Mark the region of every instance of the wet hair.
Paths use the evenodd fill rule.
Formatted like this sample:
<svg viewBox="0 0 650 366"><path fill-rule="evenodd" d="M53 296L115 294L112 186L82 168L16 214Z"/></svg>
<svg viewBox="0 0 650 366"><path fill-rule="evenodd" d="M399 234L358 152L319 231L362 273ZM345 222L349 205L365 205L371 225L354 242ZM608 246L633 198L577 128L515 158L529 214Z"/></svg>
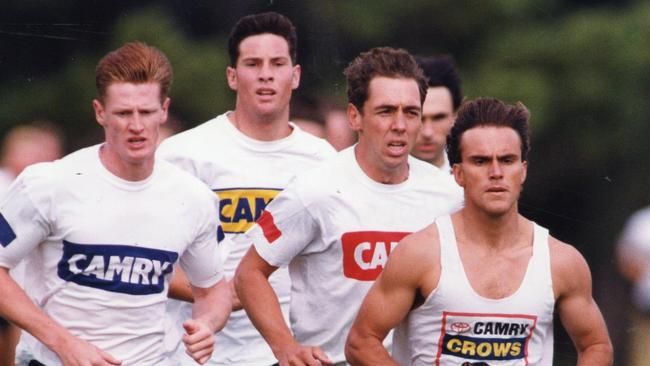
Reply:
<svg viewBox="0 0 650 366"><path fill-rule="evenodd" d="M413 79L417 82L419 88L421 104L426 96L427 85L425 76L413 57L410 53L403 49L396 49L388 47L378 47L362 53L351 62L344 71L347 81L347 89L348 101L352 104L361 112L363 111L363 105L368 100L369 85L373 78L378 77L400 78Z"/></svg>
<svg viewBox="0 0 650 366"><path fill-rule="evenodd" d="M297 53L297 36L295 28L288 18L276 12L264 12L266 13L255 14L246 16L240 19L231 30L228 41L228 49L231 66L235 68L239 55L239 47L242 41L248 37L268 33L283 37L287 42L292 63L296 65Z"/></svg>
<svg viewBox="0 0 650 366"><path fill-rule="evenodd" d="M160 97L162 101L166 98L170 90L173 78L173 73L171 65L167 58L161 51L154 47L149 46L141 42L130 42L104 56L99 62L96 67L96 86L98 98L103 103L108 87L112 84L118 82L139 83L157 83L160 87Z"/></svg>
<svg viewBox="0 0 650 366"><path fill-rule="evenodd" d="M527 108L520 102L514 105L509 105L497 99L491 98L477 98L477 99L463 103L458 111L456 120L447 138L447 154L451 165L462 162L461 155L460 146L462 134L466 131L475 127L486 126L509 127L516 131L520 138L521 142L521 160L526 162L528 153L530 149L530 137L529 122L530 114Z"/></svg>
<svg viewBox="0 0 650 366"><path fill-rule="evenodd" d="M427 80L428 87L444 87L448 89L452 97L453 108L454 112L458 109L462 101L463 97L461 89L461 83L456 66L455 59L450 55L442 55L435 57L415 57L418 64L422 69Z"/></svg>

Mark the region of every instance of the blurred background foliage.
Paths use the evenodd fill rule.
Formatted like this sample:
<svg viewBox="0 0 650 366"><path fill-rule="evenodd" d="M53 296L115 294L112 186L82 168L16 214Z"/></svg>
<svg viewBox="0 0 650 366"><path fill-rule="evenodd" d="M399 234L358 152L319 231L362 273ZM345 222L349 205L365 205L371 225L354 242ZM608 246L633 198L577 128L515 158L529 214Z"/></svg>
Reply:
<svg viewBox="0 0 650 366"><path fill-rule="evenodd" d="M274 9L292 18L299 36L299 63L304 67L301 85L294 98L297 105L318 105L323 100L345 106L345 83L341 70L360 52L375 46L403 47L418 55L453 54L458 61L466 97L493 96L513 103L521 100L532 112L533 144L528 181L521 202L522 211L529 217L550 228L555 237L573 244L588 258L594 277L594 294L604 312L617 350L617 364L625 364L627 289L618 276L613 261L614 243L625 219L633 210L649 204L650 102L650 4L644 1L516 0L409 0L256 1L250 0L207 1L203 0L125 1L78 0L74 1L4 0L0 20L0 134L13 125L39 118L52 120L63 126L71 150L101 141L102 133L92 114L91 101L94 97L94 65L103 54L130 40L142 40L165 51L174 67L175 78L171 93L173 115L189 128L233 107L234 98L225 81L225 67L229 64L226 42L229 30L242 15ZM556 348L558 365L575 363L571 342L559 330Z"/></svg>

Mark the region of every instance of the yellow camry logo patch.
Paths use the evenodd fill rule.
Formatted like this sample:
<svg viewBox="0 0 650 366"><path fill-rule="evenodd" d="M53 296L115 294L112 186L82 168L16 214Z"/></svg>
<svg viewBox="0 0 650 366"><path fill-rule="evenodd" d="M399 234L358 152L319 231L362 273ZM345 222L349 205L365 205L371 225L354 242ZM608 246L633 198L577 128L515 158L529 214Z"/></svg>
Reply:
<svg viewBox="0 0 650 366"><path fill-rule="evenodd" d="M281 189L267 188L230 188L232 189L214 190L220 201L220 220L225 233L242 233L249 229L259 218L267 205L277 196Z"/></svg>

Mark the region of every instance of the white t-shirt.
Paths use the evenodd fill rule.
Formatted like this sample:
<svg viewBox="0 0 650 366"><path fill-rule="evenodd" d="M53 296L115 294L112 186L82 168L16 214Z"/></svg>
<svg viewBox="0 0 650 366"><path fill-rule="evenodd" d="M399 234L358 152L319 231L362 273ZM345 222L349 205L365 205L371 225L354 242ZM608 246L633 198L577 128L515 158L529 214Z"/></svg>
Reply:
<svg viewBox="0 0 650 366"><path fill-rule="evenodd" d="M633 255L639 258L643 261L650 261L650 208L644 208L634 213L628 220L619 240L619 250L628 252L627 255ZM650 311L650 269L646 269L642 277L633 285L632 292L632 299L635 306L640 310L646 312Z"/></svg>
<svg viewBox="0 0 650 366"><path fill-rule="evenodd" d="M383 268L391 249L405 236L430 224L437 216L455 211L462 206L462 192L459 187L449 184L440 171L419 160L409 157L409 178L402 183L391 185L381 184L369 178L358 165L353 146L340 152L335 158L329 160L310 172L299 176L270 204L258 222L246 235L253 242L258 253L272 266L288 266L292 283L290 314L290 324L296 338L302 344L322 347L333 362L344 362L344 344L350 327L366 293Z"/></svg>
<svg viewBox="0 0 650 366"><path fill-rule="evenodd" d="M133 182L120 179L109 172L99 160L99 144L76 152L54 163L43 163L30 166L17 178L0 207L0 266L12 268L29 253L26 287L30 289L30 295L46 314L76 335L123 361L123 365L165 365L167 356L162 345L165 329L163 320L169 279L177 259L193 285L202 288L212 286L223 277L217 239L219 224L214 218L217 208L215 197L202 183L167 162L157 160L152 174L144 181ZM56 355L39 342L33 350L36 358L48 366L61 365Z"/></svg>
<svg viewBox="0 0 650 366"><path fill-rule="evenodd" d="M437 288L432 292L421 306L411 311L394 332L393 357L401 366L450 365L529 365L546 366L552 364L553 352L553 315L555 300L552 283L550 259L547 230L535 224L532 255L520 287L511 295L502 299L488 299L475 292L467 277L461 261L451 220L448 215L436 219L440 240L440 263L442 270Z"/></svg>
<svg viewBox="0 0 650 366"><path fill-rule="evenodd" d="M239 234L249 229L261 214L266 206L289 182L298 173L309 170L326 158L335 156L335 150L324 140L308 134L292 123L293 130L289 136L275 141L261 141L250 138L234 127L227 117L227 112L197 127L171 137L164 141L158 150L160 156L196 176L220 197L220 220L225 233L230 240L225 240L222 245L226 278L233 278L236 267L250 246L250 242L241 240ZM277 362L269 347L246 315L244 310L237 310L232 313L225 328L216 335L215 351L209 365L270 365ZM284 313L288 318L290 283L287 268L279 270L271 276L271 282L279 298ZM174 358L185 365L195 365L194 361L187 357L184 350L178 350ZM176 302L171 304L169 313L173 316L174 306L181 306L180 315L189 312L189 303ZM181 322L175 321L178 331L170 334L176 344L181 330Z"/></svg>

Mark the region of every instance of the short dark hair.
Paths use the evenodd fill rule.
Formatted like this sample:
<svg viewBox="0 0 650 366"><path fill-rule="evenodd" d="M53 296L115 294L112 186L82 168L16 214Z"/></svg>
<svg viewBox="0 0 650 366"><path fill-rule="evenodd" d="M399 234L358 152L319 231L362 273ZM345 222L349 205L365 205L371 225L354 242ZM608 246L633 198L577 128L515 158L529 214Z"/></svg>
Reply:
<svg viewBox="0 0 650 366"><path fill-rule="evenodd" d="M99 62L96 67L96 88L99 100L103 103L107 88L113 83L117 82L140 83L147 83L151 82L158 83L160 87L160 97L161 101L166 98L171 87L173 76L172 68L170 63L166 56L158 49L138 41L128 43L104 56Z"/></svg>
<svg viewBox="0 0 650 366"><path fill-rule="evenodd" d="M421 103L425 100L427 88L426 79L422 71L411 54L406 50L387 47L378 47L362 53L351 62L344 71L347 81L347 93L349 103L352 103L361 113L364 104L368 98L368 88L372 78L380 76L394 78L409 78L414 79L417 83L419 88Z"/></svg>
<svg viewBox="0 0 650 366"><path fill-rule="evenodd" d="M461 81L459 77L454 57L451 55L442 55L434 57L416 57L416 60L423 71L425 76L428 80L428 87L445 87L451 92L453 107L454 112L458 109L462 101L463 97L461 89Z"/></svg>
<svg viewBox="0 0 650 366"><path fill-rule="evenodd" d="M530 133L529 122L530 114L527 108L520 101L515 105L509 105L497 99L491 98L477 98L477 99L463 103L458 111L456 120L447 139L447 154L451 165L461 162L460 140L464 132L470 129L481 126L488 126L509 127L515 130L519 136L521 141L521 160L526 162L528 153L530 149Z"/></svg>
<svg viewBox="0 0 650 366"><path fill-rule="evenodd" d="M285 16L275 12L267 12L245 16L240 19L231 30L228 41L228 50L232 67L236 66L239 55L239 45L246 37L267 33L273 34L284 38L287 42L292 63L296 65L297 53L297 36L295 28L290 20Z"/></svg>

